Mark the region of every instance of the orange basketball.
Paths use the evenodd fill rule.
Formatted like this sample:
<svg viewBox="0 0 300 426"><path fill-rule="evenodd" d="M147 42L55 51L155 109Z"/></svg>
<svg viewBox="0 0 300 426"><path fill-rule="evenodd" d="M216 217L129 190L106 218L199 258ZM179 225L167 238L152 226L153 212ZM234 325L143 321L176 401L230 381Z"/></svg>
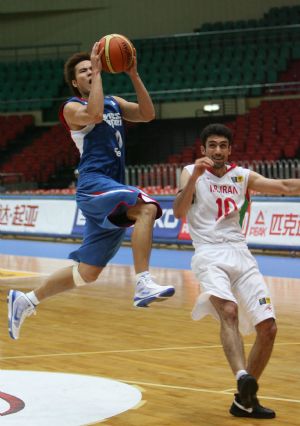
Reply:
<svg viewBox="0 0 300 426"><path fill-rule="evenodd" d="M103 70L110 73L118 73L123 72L129 69L132 64L134 55L134 48L132 44L129 39L122 35L118 34L112 34L104 36L100 40L100 49L104 46L104 51L101 58Z"/></svg>

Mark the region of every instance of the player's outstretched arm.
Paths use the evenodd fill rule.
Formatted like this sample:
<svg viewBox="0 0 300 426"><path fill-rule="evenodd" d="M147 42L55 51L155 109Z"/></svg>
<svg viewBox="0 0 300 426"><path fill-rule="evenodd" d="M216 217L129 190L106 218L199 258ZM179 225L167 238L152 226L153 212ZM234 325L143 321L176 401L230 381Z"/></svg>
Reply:
<svg viewBox="0 0 300 426"><path fill-rule="evenodd" d="M266 178L259 174L255 172L251 171L249 177L248 185L248 189L258 192L266 194L283 195L300 195L300 179L272 179Z"/></svg>

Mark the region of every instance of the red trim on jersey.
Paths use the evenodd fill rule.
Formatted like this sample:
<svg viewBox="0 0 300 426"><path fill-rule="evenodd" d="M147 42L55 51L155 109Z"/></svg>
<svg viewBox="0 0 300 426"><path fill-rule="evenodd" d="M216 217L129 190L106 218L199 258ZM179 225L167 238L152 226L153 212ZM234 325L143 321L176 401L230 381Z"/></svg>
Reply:
<svg viewBox="0 0 300 426"><path fill-rule="evenodd" d="M77 101L73 101L67 100L67 101L63 103L60 107L59 112L59 119L65 128L70 132L71 132L71 130L66 121L63 114L63 110L66 104L70 102L75 102ZM77 97L78 100L84 102L88 101L87 100L83 98Z"/></svg>
<svg viewBox="0 0 300 426"><path fill-rule="evenodd" d="M230 164L224 175L222 177L226 174L233 169L237 167L238 166L234 163L233 163L231 164ZM215 176L220 178L222 178L218 176L214 173L212 168L208 168L207 171L208 171Z"/></svg>
<svg viewBox="0 0 300 426"><path fill-rule="evenodd" d="M252 201L251 200L250 192L247 188L246 194L245 192L245 197L248 202Z"/></svg>
<svg viewBox="0 0 300 426"><path fill-rule="evenodd" d="M71 130L68 125L65 119L63 114L63 110L65 106L68 102L66 102L60 106L59 113L59 119L60 121L66 129L70 132Z"/></svg>

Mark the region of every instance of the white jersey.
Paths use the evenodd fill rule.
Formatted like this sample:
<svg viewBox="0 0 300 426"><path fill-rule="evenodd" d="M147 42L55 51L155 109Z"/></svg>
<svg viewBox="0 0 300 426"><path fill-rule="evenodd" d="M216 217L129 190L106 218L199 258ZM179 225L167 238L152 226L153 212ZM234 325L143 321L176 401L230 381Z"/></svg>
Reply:
<svg viewBox="0 0 300 426"><path fill-rule="evenodd" d="M245 201L248 196L247 189L250 170L234 165L229 165L226 174L222 177L218 177L211 172L207 170L200 176L196 182L195 197L194 201L187 215L187 220L190 234L195 248L198 248L202 243L214 244L232 242L239 242L246 241L239 224L240 216L240 211L243 206ZM192 175L194 165L189 165L184 168Z"/></svg>

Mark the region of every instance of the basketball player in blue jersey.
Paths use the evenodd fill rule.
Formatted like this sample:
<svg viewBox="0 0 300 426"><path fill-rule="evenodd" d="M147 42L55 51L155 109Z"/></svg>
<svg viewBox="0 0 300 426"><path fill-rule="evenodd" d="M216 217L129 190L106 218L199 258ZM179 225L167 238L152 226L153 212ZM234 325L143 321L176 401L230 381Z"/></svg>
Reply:
<svg viewBox="0 0 300 426"><path fill-rule="evenodd" d="M192 261L192 269L201 286L201 291L192 313L192 319L198 320L209 314L220 320L221 328L221 340L226 357L237 381L237 393L229 412L236 417L263 418L275 418L275 412L260 405L257 398L258 380L267 364L271 355L276 333L275 315L268 289L254 259L247 246L240 224L240 213L248 196L248 190L269 194L300 195L300 179L268 179L250 170L227 163L231 152L232 136L230 129L221 124L213 124L206 127L201 135L203 157L196 160L195 164L186 166L182 172L179 191L174 202L174 214L178 219L186 216L195 251ZM240 331L244 334L256 331L256 339L246 362L243 342Z"/></svg>
<svg viewBox="0 0 300 426"><path fill-rule="evenodd" d="M136 282L134 307L146 307L152 302L164 300L175 293L174 286L161 286L154 282L149 272L149 261L152 242L153 222L163 214L158 203L142 191L134 187L125 185L124 180L125 173L124 152L124 128L123 119L134 122L148 122L154 119L155 115L152 101L137 71L136 57L127 73L131 80L137 96L137 103L129 102L117 96L104 96L101 75L102 68L101 57L103 50L99 51L99 42L93 45L91 53L76 53L65 63L65 78L75 96L66 101L60 110L60 119L67 128L80 153L79 174L76 199L79 207L86 219L83 242L79 249L68 256L75 261L75 265L61 270L53 274L37 289L26 294L15 290L9 290L8 299L9 332L12 339L17 339L24 319L34 313L36 305L45 299L58 293L88 284L95 281L103 269L118 250L124 238L126 227L134 225L132 236L132 245Z"/></svg>

